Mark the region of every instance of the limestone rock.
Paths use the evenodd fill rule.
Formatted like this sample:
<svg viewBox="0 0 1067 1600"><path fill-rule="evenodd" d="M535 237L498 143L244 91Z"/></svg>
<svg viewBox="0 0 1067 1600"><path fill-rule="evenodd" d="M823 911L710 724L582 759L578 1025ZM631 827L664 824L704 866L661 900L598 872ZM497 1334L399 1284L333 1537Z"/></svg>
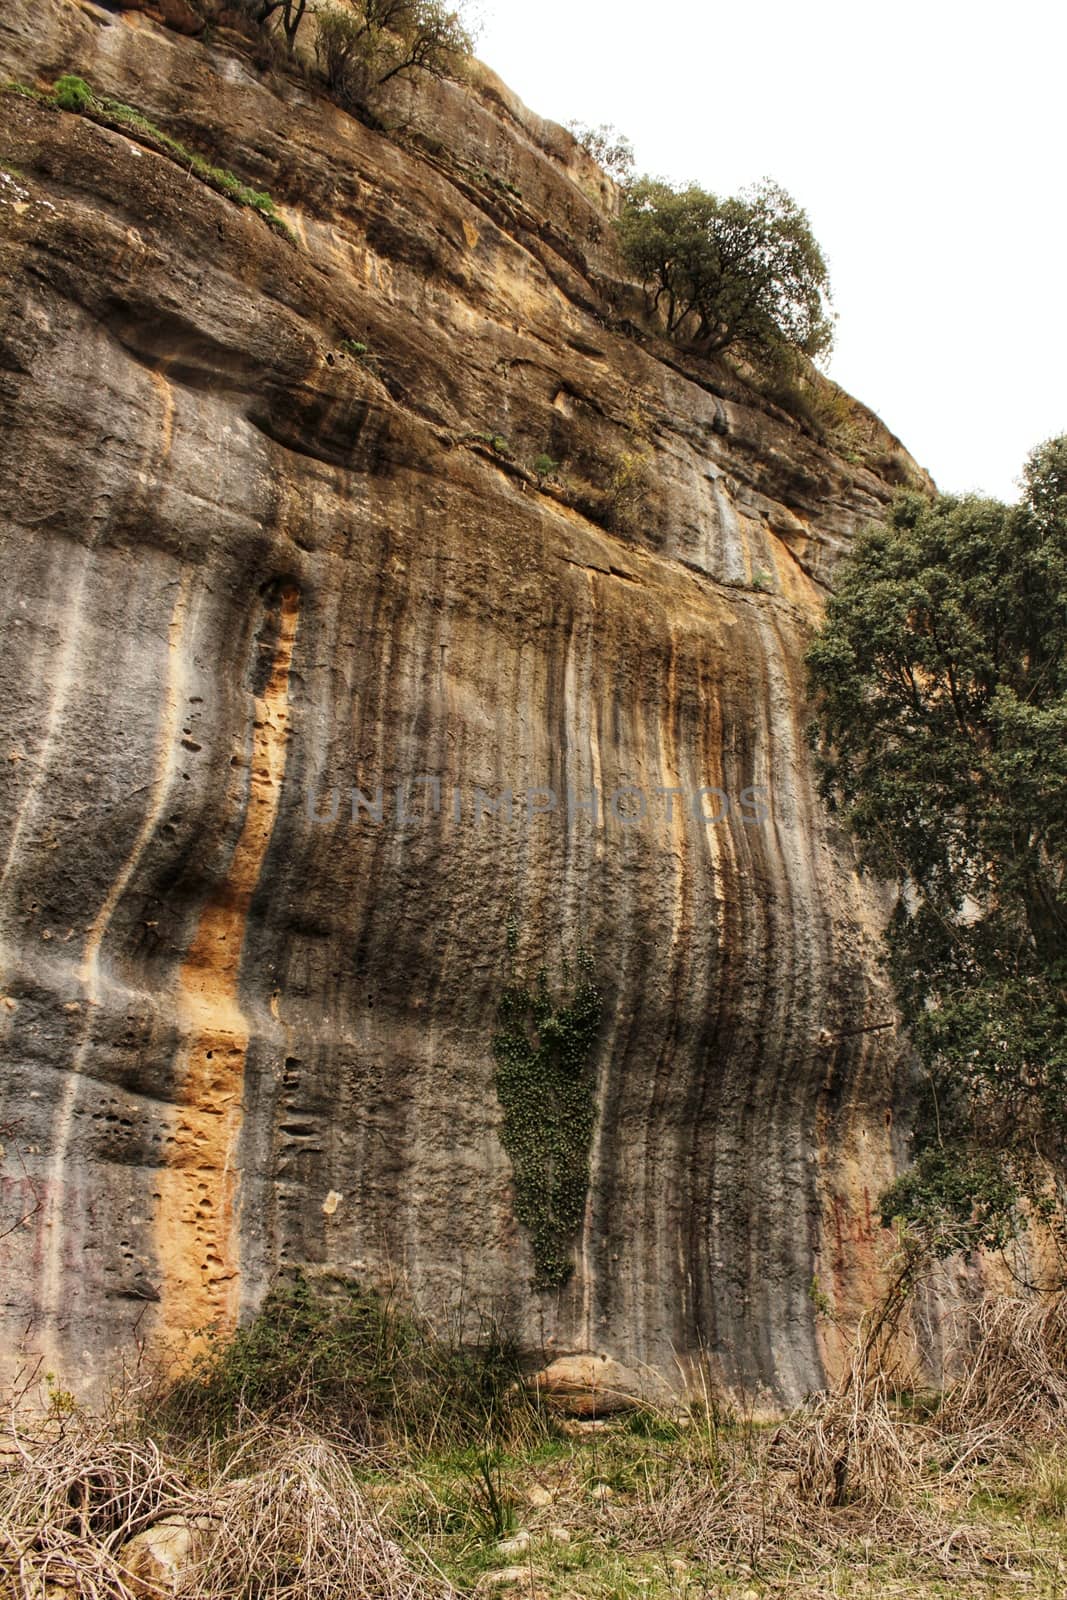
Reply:
<svg viewBox="0 0 1067 1600"><path fill-rule="evenodd" d="M482 1592L523 1584L529 1586L531 1574L528 1566L511 1566L486 1573L478 1580L477 1591Z"/></svg>
<svg viewBox="0 0 1067 1600"><path fill-rule="evenodd" d="M203 33L207 20L186 0L115 0L117 7L125 11L140 11L179 33L195 36Z"/></svg>
<svg viewBox="0 0 1067 1600"><path fill-rule="evenodd" d="M608 1357L592 1354L559 1357L533 1376L530 1382L532 1389L562 1414L577 1418L596 1418L635 1408L640 1405L647 1384L635 1373Z"/></svg>
<svg viewBox="0 0 1067 1600"><path fill-rule="evenodd" d="M164 1519L150 1528L137 1533L120 1548L119 1559L129 1576L129 1586L135 1594L157 1597L161 1594L177 1594L187 1579L189 1569L201 1559L212 1523L210 1518L188 1518L176 1516Z"/></svg>
<svg viewBox="0 0 1067 1600"><path fill-rule="evenodd" d="M761 1385L780 1404L823 1386L835 1350L808 1292L821 1261L841 1312L877 1286L877 1190L893 1176L898 1067L888 991L875 957L884 908L819 799L807 747L803 653L842 550L894 493L883 463L906 460L878 420L856 405L846 461L724 366L697 362L644 328L612 240L613 188L572 140L479 68L468 83L396 83L383 120L403 141L367 127L224 29L198 40L88 0L12 0L0 10L0 74L33 83L72 71L276 200L289 236L135 135L5 95L0 161L20 176L0 197L0 621L6 648L0 683L0 1126L5 1127L3 1363L55 1371L85 1398L114 1362L254 1312L281 1262L384 1280L399 1261L424 1307L447 1315L458 1295L495 1308L527 1352L600 1348L680 1389ZM522 962L587 945L605 1002L588 1204L570 1279L558 1293L538 1293L501 1134L491 1033L508 966L508 906L518 907ZM619 462L648 453L647 491L636 510L612 503ZM512 789L514 812L475 816L476 790L499 802ZM556 808L527 812L531 793L548 788Z"/></svg>

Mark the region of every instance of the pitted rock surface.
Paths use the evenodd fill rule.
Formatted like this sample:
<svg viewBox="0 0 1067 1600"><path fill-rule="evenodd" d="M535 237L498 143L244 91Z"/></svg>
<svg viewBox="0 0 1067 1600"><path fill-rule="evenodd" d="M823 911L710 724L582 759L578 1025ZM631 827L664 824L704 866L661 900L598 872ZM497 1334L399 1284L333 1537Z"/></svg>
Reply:
<svg viewBox="0 0 1067 1600"><path fill-rule="evenodd" d="M883 909L818 798L807 748L803 653L841 550L893 492L882 466L904 452L862 407L852 461L836 456L727 370L701 366L639 326L611 241L612 188L565 132L531 114L494 78L396 89L393 138L363 126L296 77L266 71L236 34L187 38L143 14L62 0L15 1L0 16L0 69L43 88L74 71L278 201L292 241L136 137L7 93L0 104L0 383L4 662L0 741L0 1014L4 1283L1 1346L15 1365L38 1354L80 1394L123 1353L250 1314L283 1266L398 1282L428 1311L476 1303L514 1327L531 1353L593 1349L680 1387L701 1369L787 1400L821 1384L837 1356L811 1293L812 1278L846 1318L877 1283L875 1195L892 1174L899 1067L876 947ZM604 996L589 1197L570 1284L538 1294L501 1143L491 1043L512 905L528 963L591 950ZM648 454L648 494L629 518L613 514L609 487L626 453ZM515 815L475 813L475 796L512 788ZM560 806L526 816L525 791L551 788ZM737 803L746 788L765 793L762 822Z"/></svg>

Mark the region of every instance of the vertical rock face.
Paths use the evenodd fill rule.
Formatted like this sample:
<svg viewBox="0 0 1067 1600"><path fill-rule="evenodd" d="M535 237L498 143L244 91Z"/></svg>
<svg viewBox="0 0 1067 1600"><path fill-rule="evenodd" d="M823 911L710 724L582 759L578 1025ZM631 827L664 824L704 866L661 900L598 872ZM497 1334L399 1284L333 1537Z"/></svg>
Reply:
<svg viewBox="0 0 1067 1600"><path fill-rule="evenodd" d="M121 1351L248 1314L284 1265L399 1279L431 1311L463 1301L505 1317L532 1351L600 1351L684 1385L697 1363L788 1400L826 1373L811 1280L846 1313L875 1283L872 1198L891 1173L896 1068L888 998L873 960L880 910L816 797L806 747L802 653L838 552L892 492L873 467L900 449L859 407L853 460L837 459L729 374L687 370L677 351L620 326L605 184L565 134L529 114L494 79L397 91L405 141L372 132L294 80L259 73L235 37L209 48L140 16L45 0L0 17L3 74L44 85L73 70L276 198L291 241L131 133L5 95L0 133L3 707L0 717L0 1033L3 1055L3 1344L15 1361L38 1352L73 1385L87 1384ZM512 906L529 966L589 948L604 995L590 1189L571 1282L560 1292L535 1292L529 1242L516 1223L490 1049ZM624 501L625 461L645 456L643 493Z"/></svg>

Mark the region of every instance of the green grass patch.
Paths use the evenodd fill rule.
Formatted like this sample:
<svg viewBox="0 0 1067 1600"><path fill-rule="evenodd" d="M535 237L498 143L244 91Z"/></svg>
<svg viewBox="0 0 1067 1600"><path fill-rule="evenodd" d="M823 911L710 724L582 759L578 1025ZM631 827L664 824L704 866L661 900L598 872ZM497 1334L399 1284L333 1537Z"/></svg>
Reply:
<svg viewBox="0 0 1067 1600"><path fill-rule="evenodd" d="M16 79L9 79L4 82L0 89L5 93L32 100L44 104L53 105L54 101L48 96L33 86Z"/></svg>
<svg viewBox="0 0 1067 1600"><path fill-rule="evenodd" d="M13 83L7 86L12 92L26 94L64 111L84 116L97 123L129 133L179 164L201 181L236 204L254 210L273 228L295 243L294 234L280 215L271 196L248 185L227 169L218 167L174 138L132 106L99 94L81 77L69 73L59 77L49 97L25 85Z"/></svg>

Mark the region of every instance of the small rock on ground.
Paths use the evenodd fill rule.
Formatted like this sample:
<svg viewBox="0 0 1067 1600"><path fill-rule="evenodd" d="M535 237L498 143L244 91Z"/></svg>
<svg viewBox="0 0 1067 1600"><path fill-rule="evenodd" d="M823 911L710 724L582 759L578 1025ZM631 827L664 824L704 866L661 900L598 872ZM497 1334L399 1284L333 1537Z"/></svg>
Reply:
<svg viewBox="0 0 1067 1600"><path fill-rule="evenodd" d="M476 1586L476 1593L492 1589L530 1583L533 1575L527 1566L513 1566L484 1574Z"/></svg>

